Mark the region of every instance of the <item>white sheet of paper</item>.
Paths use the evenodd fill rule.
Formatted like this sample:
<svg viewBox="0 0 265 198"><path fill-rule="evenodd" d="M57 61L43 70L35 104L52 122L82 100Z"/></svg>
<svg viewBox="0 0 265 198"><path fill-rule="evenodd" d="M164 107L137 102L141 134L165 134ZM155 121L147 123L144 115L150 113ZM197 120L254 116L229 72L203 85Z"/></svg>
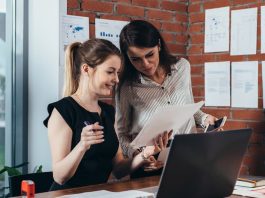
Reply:
<svg viewBox="0 0 265 198"><path fill-rule="evenodd" d="M257 8L251 8L247 9L235 10L231 11L231 47L230 54L233 55L241 55L252 54L256 54L257 32Z"/></svg>
<svg viewBox="0 0 265 198"><path fill-rule="evenodd" d="M261 193L255 192L249 190L241 189L234 189L233 193L231 194L236 195L237 195L249 197L258 198L265 198L265 195Z"/></svg>
<svg viewBox="0 0 265 198"><path fill-rule="evenodd" d="M111 20L103 19L95 19L95 34L96 38L100 38L105 39L110 41L114 44L119 48L119 36L122 29L128 22L126 21Z"/></svg>
<svg viewBox="0 0 265 198"><path fill-rule="evenodd" d="M254 108L258 108L258 61L250 61L246 62L232 62L232 107Z"/></svg>
<svg viewBox="0 0 265 198"><path fill-rule="evenodd" d="M204 103L203 101L200 102L181 106L177 105L171 105L164 107L159 107L153 115L149 120L144 126L140 132L136 137L131 144L138 147L145 146L149 146L153 145L153 139L157 137L158 135L163 133L165 131L169 131L173 128L173 133L177 131L179 129L201 108Z"/></svg>
<svg viewBox="0 0 265 198"><path fill-rule="evenodd" d="M80 41L78 42L83 42L89 39L89 19L88 17L84 17L68 15L62 15L60 19L60 25L61 23L60 32L60 65L63 66L64 64L64 57L65 59L64 53L67 46L68 45L73 42Z"/></svg>
<svg viewBox="0 0 265 198"><path fill-rule="evenodd" d="M215 52L228 51L229 49L229 17L230 11L229 7L223 7L221 8L207 9L205 15L205 45L204 52Z"/></svg>
<svg viewBox="0 0 265 198"><path fill-rule="evenodd" d="M224 62L209 62L205 63L205 106L230 106L230 63L231 62L228 61Z"/></svg>
<svg viewBox="0 0 265 198"><path fill-rule="evenodd" d="M113 193L113 192L105 190L98 190L100 191L87 192L83 193L73 194L61 196L57 197L60 198L88 198L93 197L97 198L101 197L108 196Z"/></svg>
<svg viewBox="0 0 265 198"><path fill-rule="evenodd" d="M169 152L169 148L171 147L167 147L167 148L163 150L160 152L157 160L162 162L165 163Z"/></svg>
<svg viewBox="0 0 265 198"><path fill-rule="evenodd" d="M94 198L125 198L123 197L130 198L140 198L138 197L147 198L153 198L154 196L154 194L153 193L136 190L132 190L117 192L112 192L104 190L100 190L100 191L87 192L83 193L61 196L58 198L89 198L93 197Z"/></svg>
<svg viewBox="0 0 265 198"><path fill-rule="evenodd" d="M126 198L124 197L129 198L153 198L155 197L153 193L147 192L136 190L127 190L129 191L124 191L115 193L115 196L110 196L107 198Z"/></svg>
<svg viewBox="0 0 265 198"><path fill-rule="evenodd" d="M89 18L87 17L74 16L70 15L66 15L62 14L60 18L60 29L59 44L59 71L60 69L59 76L59 97L63 96L62 95L63 84L64 78L64 72L65 52L66 48L69 44L77 41L79 42L83 42L89 39Z"/></svg>
<svg viewBox="0 0 265 198"><path fill-rule="evenodd" d="M263 109L265 109L265 61L262 61L262 88L263 102Z"/></svg>
<svg viewBox="0 0 265 198"><path fill-rule="evenodd" d="M261 6L261 53L265 53L265 6Z"/></svg>

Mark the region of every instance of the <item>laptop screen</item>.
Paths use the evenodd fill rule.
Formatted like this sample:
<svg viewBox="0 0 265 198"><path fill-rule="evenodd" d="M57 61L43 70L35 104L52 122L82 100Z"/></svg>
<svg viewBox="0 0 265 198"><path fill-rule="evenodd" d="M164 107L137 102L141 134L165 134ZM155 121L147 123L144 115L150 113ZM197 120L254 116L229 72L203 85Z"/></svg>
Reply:
<svg viewBox="0 0 265 198"><path fill-rule="evenodd" d="M225 197L231 195L239 172L241 163L246 150L251 133L251 129L242 129L237 130L218 132L191 134L175 135L171 145L170 149L160 182L157 197L194 197L192 198L201 197L205 198L210 197Z"/></svg>

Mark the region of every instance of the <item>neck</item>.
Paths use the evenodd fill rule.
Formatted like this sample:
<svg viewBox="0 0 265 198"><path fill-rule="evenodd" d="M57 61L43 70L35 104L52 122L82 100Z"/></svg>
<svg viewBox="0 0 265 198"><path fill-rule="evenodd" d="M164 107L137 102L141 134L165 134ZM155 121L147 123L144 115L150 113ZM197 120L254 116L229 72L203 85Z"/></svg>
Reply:
<svg viewBox="0 0 265 198"><path fill-rule="evenodd" d="M101 110L98 103L98 97L96 95L88 94L89 93L88 89L87 91L83 91L79 89L73 94L73 97L79 104L80 105L87 110L91 112L98 112L100 115Z"/></svg>
<svg viewBox="0 0 265 198"><path fill-rule="evenodd" d="M155 73L153 73L155 74L149 77L149 78L155 82L159 84L162 84L164 82L166 75L166 73L163 68L159 67L158 67Z"/></svg>

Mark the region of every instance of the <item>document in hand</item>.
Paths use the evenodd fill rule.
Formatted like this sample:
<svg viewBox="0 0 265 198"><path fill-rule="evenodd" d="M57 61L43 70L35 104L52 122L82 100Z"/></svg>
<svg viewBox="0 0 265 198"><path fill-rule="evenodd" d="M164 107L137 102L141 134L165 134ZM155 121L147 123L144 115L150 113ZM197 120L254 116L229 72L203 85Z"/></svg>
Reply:
<svg viewBox="0 0 265 198"><path fill-rule="evenodd" d="M153 145L153 139L157 137L158 135L163 133L165 131L169 131L173 129L173 134L185 124L202 106L204 103L204 101L200 101L200 102L192 104L182 105L184 106L175 105L171 105L163 107L158 107L155 113L154 114L144 126L140 132L136 137L131 144L134 146L140 147L145 146L149 146Z"/></svg>

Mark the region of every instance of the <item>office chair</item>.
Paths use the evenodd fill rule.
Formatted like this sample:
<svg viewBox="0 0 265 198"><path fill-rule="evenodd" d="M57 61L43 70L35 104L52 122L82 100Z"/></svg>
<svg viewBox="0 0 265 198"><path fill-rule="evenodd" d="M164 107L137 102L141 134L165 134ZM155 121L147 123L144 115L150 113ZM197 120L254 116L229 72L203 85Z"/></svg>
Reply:
<svg viewBox="0 0 265 198"><path fill-rule="evenodd" d="M39 173L34 173L21 175L15 176L10 176L9 178L10 196L17 196L21 195L21 181L24 180L30 180L34 181L35 185L35 193L39 193L49 191L50 188L54 180L53 181L53 176L52 172L43 172Z"/></svg>

